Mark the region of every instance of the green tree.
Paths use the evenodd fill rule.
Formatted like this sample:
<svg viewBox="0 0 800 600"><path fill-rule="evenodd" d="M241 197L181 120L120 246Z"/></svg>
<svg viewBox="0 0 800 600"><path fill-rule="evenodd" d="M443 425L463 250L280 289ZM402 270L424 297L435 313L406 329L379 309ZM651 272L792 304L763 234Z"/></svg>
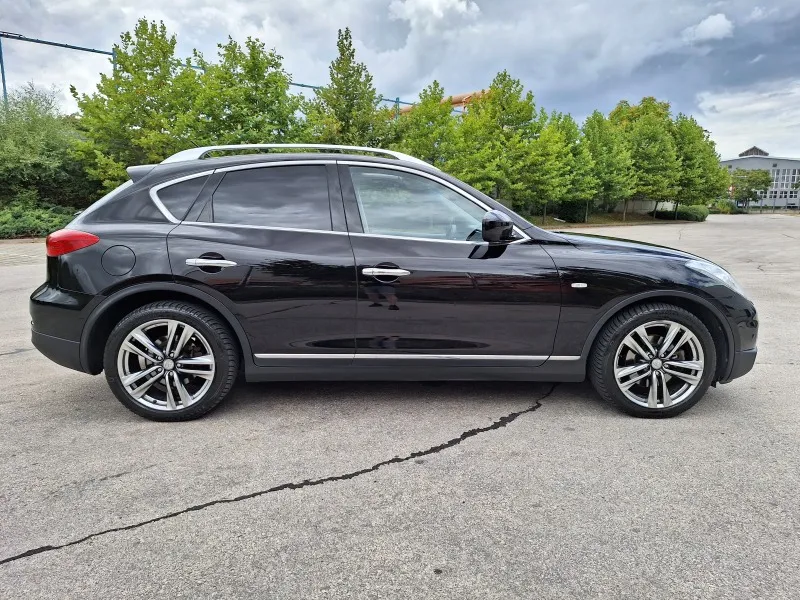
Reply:
<svg viewBox="0 0 800 600"><path fill-rule="evenodd" d="M191 145L191 140L182 139L186 128L177 126L192 110L194 101L198 94L200 74L175 56L176 36L168 34L164 24L140 19L132 32L123 33L119 44L115 45L116 67L110 75L102 74L95 93L79 94L73 85L71 90L81 112L80 124L84 139L76 145L76 150L85 163L88 173L107 189L112 189L127 178L125 168L130 165L158 162L167 156Z"/></svg>
<svg viewBox="0 0 800 600"><path fill-rule="evenodd" d="M647 115L654 117L666 124L671 123L671 107L669 102L659 101L653 97L644 97L638 105L632 105L627 101L624 100L619 102L609 115L609 121L618 128L624 131L629 131L638 120Z"/></svg>
<svg viewBox="0 0 800 600"><path fill-rule="evenodd" d="M595 168L594 175L598 181L597 196L597 201L607 212L611 212L620 202L624 202L634 194L636 182L630 151L626 145L623 134L599 111L594 111L586 120L583 126L583 131L585 143L593 159Z"/></svg>
<svg viewBox="0 0 800 600"><path fill-rule="evenodd" d="M676 144L676 151L681 164L677 185L678 189L676 199L681 203L690 204L704 204L723 195L727 188L728 178L727 171L720 166L715 144L692 117L680 113L676 118L673 131Z"/></svg>
<svg viewBox="0 0 800 600"><path fill-rule="evenodd" d="M283 143L301 140L305 125L298 116L303 100L302 96L289 93L291 78L283 68L282 57L273 50L266 50L264 42L248 37L243 47L230 37L227 43L218 45L218 62L210 63L198 52L194 53L194 63L202 69L199 84L195 87L190 111L178 116L174 134L188 146L249 143Z"/></svg>
<svg viewBox="0 0 800 600"><path fill-rule="evenodd" d="M338 55L329 67L330 81L327 85L315 91L315 98L309 102L306 108L306 114L312 135L321 143L369 146L379 146L384 143L391 128L391 110L379 108L382 99L373 85L373 79L365 64L356 60L350 29L339 30L337 43Z"/></svg>
<svg viewBox="0 0 800 600"><path fill-rule="evenodd" d="M680 174L680 161L677 155L675 142L668 127L657 114L645 114L634 122L627 136L636 177L635 197L642 200L650 200L658 202L675 199L678 189L678 181ZM627 210L627 201L622 215L624 221Z"/></svg>
<svg viewBox="0 0 800 600"><path fill-rule="evenodd" d="M85 173L72 154L71 146L79 138L71 120L59 112L56 90L41 90L31 83L10 93L7 106L0 106L0 205L23 200L27 203L45 202L70 206L85 206L97 192L96 187L87 182Z"/></svg>
<svg viewBox="0 0 800 600"><path fill-rule="evenodd" d="M439 168L443 168L452 154L457 122L453 115L449 98L445 98L443 89L437 80L420 92L419 101L409 112L398 119L397 130L400 139L395 145L396 149L426 161Z"/></svg>
<svg viewBox="0 0 800 600"><path fill-rule="evenodd" d="M532 205L541 206L543 211L543 223L546 217L548 205L558 203L569 193L571 180L570 167L573 159L564 132L553 122L544 127L536 140L529 144L529 150L528 159L525 164L525 175L524 180L530 190L528 209Z"/></svg>
<svg viewBox="0 0 800 600"><path fill-rule="evenodd" d="M748 210L751 203L760 201L759 192L765 193L772 183L772 176L768 170L751 170L736 168L731 175L731 181L733 188L733 195L737 203L742 203L745 210Z"/></svg>
<svg viewBox="0 0 800 600"><path fill-rule="evenodd" d="M584 222L588 219L591 201L597 196L599 181L595 174L596 167L587 143L577 123L569 114L555 113L553 117L553 125L562 132L565 143L569 151L567 159L568 179L559 210L559 216L570 222Z"/></svg>
<svg viewBox="0 0 800 600"><path fill-rule="evenodd" d="M530 157L530 144L542 129L547 117L541 113L537 113L532 92L526 93L520 81L511 77L507 71L501 71L493 80L488 90L472 99L454 134L453 153L446 165L447 170L492 197L523 210L532 206L533 198L526 177L526 170Z"/></svg>

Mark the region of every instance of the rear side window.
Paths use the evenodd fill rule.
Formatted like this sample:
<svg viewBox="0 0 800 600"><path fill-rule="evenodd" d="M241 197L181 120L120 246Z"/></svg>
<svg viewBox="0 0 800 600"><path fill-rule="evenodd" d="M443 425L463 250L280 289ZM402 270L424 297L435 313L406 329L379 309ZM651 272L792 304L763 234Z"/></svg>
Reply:
<svg viewBox="0 0 800 600"><path fill-rule="evenodd" d="M256 168L227 172L213 195L213 220L217 223L254 225L258 226L326 230L332 230L326 169L323 165L299 165L294 166Z"/></svg>
<svg viewBox="0 0 800 600"><path fill-rule="evenodd" d="M203 176L190 179L159 189L156 193L159 199L168 211L178 220L183 220L205 184L207 180L208 176Z"/></svg>

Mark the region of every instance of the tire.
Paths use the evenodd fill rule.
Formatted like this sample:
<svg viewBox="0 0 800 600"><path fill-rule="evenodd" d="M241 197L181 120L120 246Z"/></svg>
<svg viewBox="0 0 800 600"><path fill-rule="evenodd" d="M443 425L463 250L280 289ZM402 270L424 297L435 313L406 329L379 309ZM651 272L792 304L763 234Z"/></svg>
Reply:
<svg viewBox="0 0 800 600"><path fill-rule="evenodd" d="M121 320L112 331L106 343L104 354L104 369L109 386L121 403L136 414L155 421L184 421L199 418L217 407L231 391L239 369L239 348L228 327L217 316L198 306L180 301L159 301L138 308Z"/></svg>
<svg viewBox="0 0 800 600"><path fill-rule="evenodd" d="M627 308L611 319L595 340L589 362L589 377L600 396L630 415L647 418L665 418L675 416L689 409L702 398L714 378L716 370L716 350L712 336L701 320L683 308L664 303L653 302Z"/></svg>

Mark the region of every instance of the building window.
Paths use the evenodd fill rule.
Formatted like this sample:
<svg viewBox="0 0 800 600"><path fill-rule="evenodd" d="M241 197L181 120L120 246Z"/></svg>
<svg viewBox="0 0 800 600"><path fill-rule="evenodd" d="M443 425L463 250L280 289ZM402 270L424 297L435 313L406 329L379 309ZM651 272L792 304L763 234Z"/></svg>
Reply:
<svg viewBox="0 0 800 600"><path fill-rule="evenodd" d="M794 199L798 198L798 190L790 190L789 197Z"/></svg>

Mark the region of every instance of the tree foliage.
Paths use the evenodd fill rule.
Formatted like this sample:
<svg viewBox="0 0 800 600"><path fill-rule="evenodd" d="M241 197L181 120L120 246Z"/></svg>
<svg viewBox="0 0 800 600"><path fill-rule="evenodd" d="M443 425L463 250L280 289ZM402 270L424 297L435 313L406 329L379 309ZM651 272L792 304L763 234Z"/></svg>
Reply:
<svg viewBox="0 0 800 600"><path fill-rule="evenodd" d="M391 114L389 110L381 107L382 98L377 92L373 84L373 79L365 64L357 61L350 28L339 30L337 39L338 56L332 62L329 68L330 81L327 85L315 90L315 97L305 108L311 135L321 143L366 146L379 146L387 135Z"/></svg>
<svg viewBox="0 0 800 600"><path fill-rule="evenodd" d="M69 118L57 113L55 95L29 87L13 93L7 109L0 109L0 203L13 201L23 207L39 206L43 211L25 229L37 232L65 216L48 208L53 204L80 206L127 179L126 166L158 162L180 150L203 145L278 142L330 143L393 148L414 155L452 174L526 215L555 210L564 220L579 221L598 206L608 211L630 199L691 204L706 203L725 195L731 176L722 168L712 139L690 115L672 115L670 104L647 96L636 105L623 100L606 116L596 110L580 126L572 116L536 107L533 94L506 70L499 72L484 91L475 94L463 112L453 112L446 90L436 80L423 89L415 106L403 116L395 113L378 94L367 66L358 60L350 29L340 30L327 84L316 90L310 100L291 92L291 75L284 69L282 56L256 38L219 44L216 57L208 59L195 50L187 58L177 55L177 40L162 23L140 19L132 31L123 33L115 48L115 69L102 76L95 90L85 94L71 89L80 111ZM751 202L770 182L759 173L734 173L736 198Z"/></svg>
<svg viewBox="0 0 800 600"><path fill-rule="evenodd" d="M409 112L398 119L396 129L399 140L395 145L396 149L426 161L440 168L444 167L453 154L454 138L457 122L453 116L450 99L445 97L444 90L437 80L420 92L419 101Z"/></svg>
<svg viewBox="0 0 800 600"><path fill-rule="evenodd" d="M78 139L78 134L71 121L59 112L56 91L38 89L31 83L18 90L12 91L5 107L0 106L0 205L8 204L16 201L25 203L40 202L73 206L84 206L94 197L95 187L88 181L82 167L75 159L72 153L72 146Z"/></svg>
<svg viewBox="0 0 800 600"><path fill-rule="evenodd" d="M768 170L748 170L736 168L731 175L731 184L733 187L733 195L735 200L742 203L745 209L751 203L755 203L760 201L759 192L765 193L772 183L772 176Z"/></svg>
<svg viewBox="0 0 800 600"><path fill-rule="evenodd" d="M609 212L632 196L636 187L636 177L630 150L621 131L616 127L600 111L594 111L586 120L583 126L583 132L586 146L594 162L594 175L598 182L596 200L605 211Z"/></svg>

